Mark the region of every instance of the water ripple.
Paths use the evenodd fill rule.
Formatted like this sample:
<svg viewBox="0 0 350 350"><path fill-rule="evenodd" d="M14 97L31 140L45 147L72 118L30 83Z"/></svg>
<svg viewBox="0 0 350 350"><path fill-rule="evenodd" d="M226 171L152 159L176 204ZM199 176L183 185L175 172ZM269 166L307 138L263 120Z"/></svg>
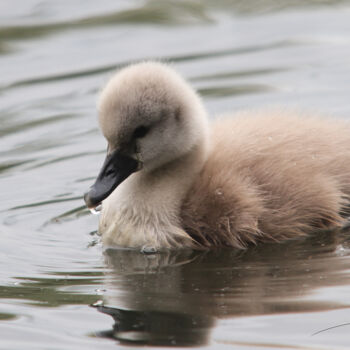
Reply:
<svg viewBox="0 0 350 350"><path fill-rule="evenodd" d="M30 39L40 36L48 35L59 31L102 26L117 25L128 23L146 24L171 25L178 25L191 24L201 22L210 22L211 20L206 13L204 8L199 2L171 1L160 2L158 1L147 1L144 5L138 8L129 9L106 14L79 19L35 25L12 26L0 27L0 37L7 40Z"/></svg>
<svg viewBox="0 0 350 350"><path fill-rule="evenodd" d="M191 61L197 61L212 58L218 58L228 56L233 56L276 49L280 49L290 47L311 44L301 40L283 40L281 41L271 42L261 45L246 46L227 48L219 50L205 51L187 54L158 57L157 59L167 62L178 62L176 63ZM6 86L0 87L0 91L18 87L45 83L55 81L66 80L89 76L100 75L100 74L120 69L134 62L129 60L124 62L114 63L92 68L57 74L17 81ZM155 59L152 57L144 57L143 60L151 59ZM264 73L269 73L266 69ZM197 76L194 80L198 80Z"/></svg>

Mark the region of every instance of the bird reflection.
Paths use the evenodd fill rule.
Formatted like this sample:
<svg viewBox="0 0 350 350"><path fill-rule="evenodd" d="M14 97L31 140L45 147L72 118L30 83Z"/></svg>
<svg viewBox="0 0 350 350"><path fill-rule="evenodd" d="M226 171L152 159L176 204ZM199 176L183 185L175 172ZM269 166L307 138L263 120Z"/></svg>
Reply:
<svg viewBox="0 0 350 350"><path fill-rule="evenodd" d="M346 271L350 268L350 263L346 257L350 252L350 241L343 232L333 233L328 232L313 238L280 244L266 244L243 251L230 249L200 252L191 251L167 252L149 255L130 250L110 249L105 251L106 264L109 268L105 280L107 292L105 296L104 305L97 305L98 310L113 317L115 322L113 330L102 334L116 339L123 343L132 343L171 346L194 346L205 345L210 339L210 333L217 319L266 314L319 311L344 307L331 301L312 300L311 292L318 288L349 284L350 277Z"/></svg>
<svg viewBox="0 0 350 350"><path fill-rule="evenodd" d="M115 323L112 331L103 332L102 335L117 339L122 342L129 343L175 346L190 346L206 344L209 331L213 324L213 317L205 315L193 315L183 312L162 312L149 310L145 311L125 310L101 305L97 307L100 312L107 314L113 317Z"/></svg>

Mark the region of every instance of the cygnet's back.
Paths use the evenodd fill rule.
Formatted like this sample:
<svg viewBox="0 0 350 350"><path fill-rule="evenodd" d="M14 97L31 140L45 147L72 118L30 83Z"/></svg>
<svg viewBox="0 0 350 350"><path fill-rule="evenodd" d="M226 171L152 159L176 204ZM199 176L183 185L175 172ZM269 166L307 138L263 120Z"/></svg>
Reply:
<svg viewBox="0 0 350 350"><path fill-rule="evenodd" d="M243 248L261 241L279 241L304 235L318 229L341 227L345 222L349 203L350 185L350 125L345 121L277 110L244 113L223 117L210 124L200 98L182 78L168 66L153 62L146 62L127 67L116 74L102 91L99 104L99 119L101 128L108 142L108 150L106 160L95 183L85 197L88 207L94 207L103 201L99 230L105 244L152 249L172 248L224 246Z"/></svg>
<svg viewBox="0 0 350 350"><path fill-rule="evenodd" d="M349 124L343 120L331 119L276 109L262 112L247 112L220 119L213 123L211 136L212 148L207 161L186 197L182 207L182 221L185 228L198 241L205 246L226 245L237 247L245 247L250 243L261 241L279 241L304 235L318 229L341 227L345 224L349 205L350 183L350 131Z"/></svg>

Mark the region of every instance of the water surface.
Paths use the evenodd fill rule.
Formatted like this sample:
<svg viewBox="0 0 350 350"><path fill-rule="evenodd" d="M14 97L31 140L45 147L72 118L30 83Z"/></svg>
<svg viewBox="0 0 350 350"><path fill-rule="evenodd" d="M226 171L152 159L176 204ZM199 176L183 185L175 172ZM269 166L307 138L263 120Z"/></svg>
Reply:
<svg viewBox="0 0 350 350"><path fill-rule="evenodd" d="M200 93L213 119L221 112L275 105L317 111L346 118L350 117L350 3L346 1L190 1L110 1L50 1L28 0L19 4L5 0L0 3L0 173L1 192L0 211L0 336L0 349L109 349L130 345L249 349L346 349L350 347L350 331L349 232L339 232L281 245L266 245L243 252L230 250L197 253L189 251L156 255L146 255L126 250L103 250L96 232L97 218L85 210L82 195L92 182L103 160L106 145L97 128L95 104L97 92L114 70L134 61L153 58L169 61L187 78Z"/></svg>

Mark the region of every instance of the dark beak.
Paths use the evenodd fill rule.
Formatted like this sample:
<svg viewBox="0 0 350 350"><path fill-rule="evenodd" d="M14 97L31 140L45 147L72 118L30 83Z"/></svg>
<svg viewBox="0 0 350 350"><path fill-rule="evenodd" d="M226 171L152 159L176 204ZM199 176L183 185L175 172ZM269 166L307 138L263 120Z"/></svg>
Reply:
<svg viewBox="0 0 350 350"><path fill-rule="evenodd" d="M140 168L140 164L138 160L122 154L115 151L106 157L105 161L97 178L95 182L88 192L84 195L84 199L86 204L88 208L94 208L99 205L102 201L110 195L118 185L124 181L127 177Z"/></svg>

